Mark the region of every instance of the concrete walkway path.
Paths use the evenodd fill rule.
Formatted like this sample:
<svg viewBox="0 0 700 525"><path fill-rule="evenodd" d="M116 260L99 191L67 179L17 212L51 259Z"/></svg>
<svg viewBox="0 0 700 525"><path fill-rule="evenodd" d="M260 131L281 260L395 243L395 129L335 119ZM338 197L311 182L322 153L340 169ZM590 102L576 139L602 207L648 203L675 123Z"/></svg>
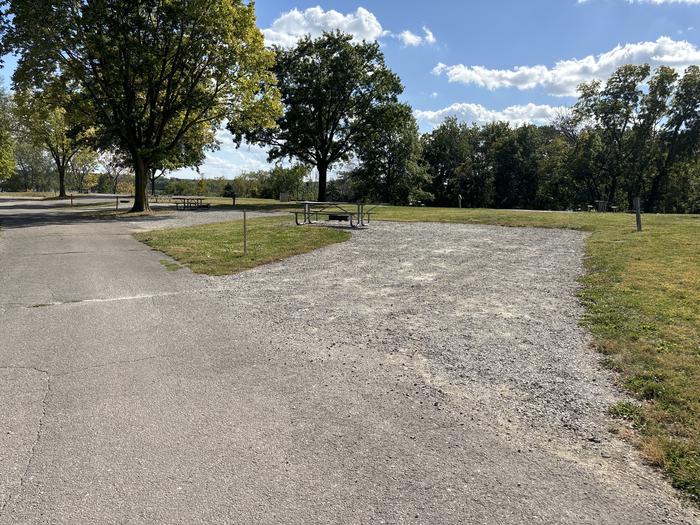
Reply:
<svg viewBox="0 0 700 525"><path fill-rule="evenodd" d="M354 236L350 242L232 277L216 279L165 269L162 256L131 238L132 230L178 224L179 218L128 222L93 220L35 203L12 201L0 205L0 523L494 523L570 523L613 524L698 523L698 514L682 504L659 474L643 466L634 451L607 433L604 405L616 394L601 374L599 387L589 380L597 371L577 326L573 284L579 268L580 237L567 231L548 245L548 233L449 225L377 227ZM499 267L506 258L528 271L520 276L547 307L568 313L556 336L525 341L528 327L546 324L547 311L518 312L516 318L469 305L478 298L468 291L479 281L493 288L478 294L509 310L497 282L516 267ZM454 253L439 253L435 233L455 240ZM569 281L560 297L548 295L559 274ZM462 260L471 262L469 273L449 271ZM542 244L540 254L519 241L523 237ZM488 329L488 318L498 318L500 334ZM519 364L517 347L534 357ZM354 257L356 273L338 262ZM440 340L452 330L459 345ZM567 360L578 369L566 379ZM561 393L576 392L571 401L560 401ZM372 291L363 286L367 275L374 279ZM429 266L444 265L446 278ZM559 250L565 239L577 249ZM487 343L494 358L479 353ZM506 329L523 322L523 332ZM460 246L481 252L461 254ZM384 257L382 268L371 266ZM513 308L528 308L514 300Z"/></svg>

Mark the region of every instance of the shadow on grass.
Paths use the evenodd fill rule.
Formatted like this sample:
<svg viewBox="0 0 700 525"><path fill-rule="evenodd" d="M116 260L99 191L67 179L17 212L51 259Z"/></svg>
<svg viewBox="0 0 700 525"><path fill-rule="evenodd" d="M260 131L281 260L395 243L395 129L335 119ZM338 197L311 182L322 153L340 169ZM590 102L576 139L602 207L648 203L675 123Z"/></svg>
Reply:
<svg viewBox="0 0 700 525"><path fill-rule="evenodd" d="M0 226L4 229L16 229L56 225L87 224L93 223L98 224L106 222L157 222L170 219L175 215L166 211L159 210L151 214L136 213L132 214L126 209L120 211L112 210L105 210L65 212L53 213L49 211L40 211L36 213L20 213L16 215L0 215ZM57 207L49 207L55 210Z"/></svg>

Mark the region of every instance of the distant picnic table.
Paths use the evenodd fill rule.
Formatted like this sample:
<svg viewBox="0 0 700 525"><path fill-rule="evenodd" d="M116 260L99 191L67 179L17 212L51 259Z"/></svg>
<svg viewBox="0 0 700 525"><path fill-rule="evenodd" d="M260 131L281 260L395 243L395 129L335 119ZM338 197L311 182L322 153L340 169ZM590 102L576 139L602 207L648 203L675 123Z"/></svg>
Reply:
<svg viewBox="0 0 700 525"><path fill-rule="evenodd" d="M181 205L185 209L193 209L210 208L210 203L204 204L204 198L196 196L178 196L172 198L176 205L176 209L179 209Z"/></svg>
<svg viewBox="0 0 700 525"><path fill-rule="evenodd" d="M329 202L307 201L300 201L296 203L303 206L303 211L291 211L295 216L296 225L311 224L319 221L319 217L324 216L330 221L348 222L352 228L369 224L372 212L379 205L375 205L367 210L365 203ZM302 222L298 219L302 216Z"/></svg>

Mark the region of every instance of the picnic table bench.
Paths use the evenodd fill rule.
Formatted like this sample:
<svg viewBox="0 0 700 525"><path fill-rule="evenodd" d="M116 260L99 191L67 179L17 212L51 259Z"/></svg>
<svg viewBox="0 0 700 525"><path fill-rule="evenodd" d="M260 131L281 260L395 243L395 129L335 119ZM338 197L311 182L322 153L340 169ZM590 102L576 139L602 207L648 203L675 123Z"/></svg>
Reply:
<svg viewBox="0 0 700 525"><path fill-rule="evenodd" d="M328 202L303 201L298 203L303 206L303 211L295 211L289 212L295 215L295 221L297 225L309 224L313 224L313 218L317 223L321 215L329 221L348 222L353 229L370 223L373 207L369 210L365 210L365 205L361 203L354 204L350 203ZM356 205L356 209L350 208ZM299 221L301 215L303 221Z"/></svg>
<svg viewBox="0 0 700 525"><path fill-rule="evenodd" d="M193 209L210 208L210 203L204 203L204 197L184 196L172 197L172 199L176 205L176 209L179 209L181 205L185 210L189 209Z"/></svg>
<svg viewBox="0 0 700 525"><path fill-rule="evenodd" d="M172 203L173 201L173 196L169 195L160 195L156 194L151 197L152 201L156 203Z"/></svg>

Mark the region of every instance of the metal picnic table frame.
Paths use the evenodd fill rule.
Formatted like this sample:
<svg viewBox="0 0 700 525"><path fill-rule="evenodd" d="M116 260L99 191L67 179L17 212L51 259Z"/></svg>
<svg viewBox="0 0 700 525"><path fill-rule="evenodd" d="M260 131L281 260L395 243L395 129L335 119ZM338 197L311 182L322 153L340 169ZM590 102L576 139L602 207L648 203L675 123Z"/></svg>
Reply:
<svg viewBox="0 0 700 525"><path fill-rule="evenodd" d="M203 208L208 206L203 203L204 199L203 197L191 196L176 196L172 198L176 205L176 209L179 209L179 206L182 205L183 209L196 209Z"/></svg>
<svg viewBox="0 0 700 525"><path fill-rule="evenodd" d="M365 203L361 202L356 203L340 202L300 201L296 203L303 206L303 212L294 212L297 225L310 224L314 223L311 217L315 216L317 222L319 215L326 215L332 220L349 220L351 227L355 228L361 226L365 226L370 223L370 217L373 210L380 205L374 205L367 211ZM299 217L300 213L303 217L303 221L299 223ZM350 211L349 207L356 207L356 211ZM355 218L355 224L353 224L353 218Z"/></svg>

